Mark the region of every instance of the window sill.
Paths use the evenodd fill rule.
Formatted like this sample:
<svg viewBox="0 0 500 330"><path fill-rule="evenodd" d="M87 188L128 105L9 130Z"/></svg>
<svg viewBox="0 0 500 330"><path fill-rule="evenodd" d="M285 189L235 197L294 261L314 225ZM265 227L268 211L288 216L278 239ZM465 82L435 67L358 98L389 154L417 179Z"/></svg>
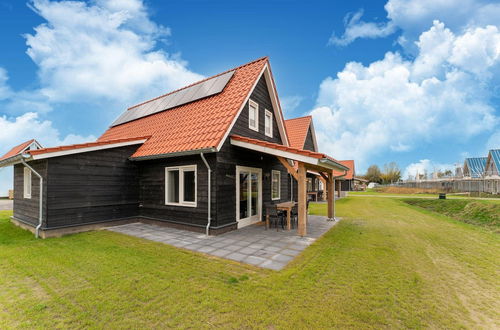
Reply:
<svg viewBox="0 0 500 330"><path fill-rule="evenodd" d="M196 208L197 206L196 202L195 204L189 203L165 203L166 206L172 206L183 207L187 207Z"/></svg>

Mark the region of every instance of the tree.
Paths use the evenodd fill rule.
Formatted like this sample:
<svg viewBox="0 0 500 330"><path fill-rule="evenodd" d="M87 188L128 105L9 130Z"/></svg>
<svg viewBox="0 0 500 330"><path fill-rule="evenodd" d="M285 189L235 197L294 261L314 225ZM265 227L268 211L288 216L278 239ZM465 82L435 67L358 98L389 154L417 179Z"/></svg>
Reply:
<svg viewBox="0 0 500 330"><path fill-rule="evenodd" d="M368 169L364 177L364 178L370 182L382 183L381 175L381 172L378 166L376 165L371 165Z"/></svg>
<svg viewBox="0 0 500 330"><path fill-rule="evenodd" d="M381 176L383 183L393 183L399 181L401 178L401 171L398 165L394 162L390 162L390 163L384 165L384 171Z"/></svg>

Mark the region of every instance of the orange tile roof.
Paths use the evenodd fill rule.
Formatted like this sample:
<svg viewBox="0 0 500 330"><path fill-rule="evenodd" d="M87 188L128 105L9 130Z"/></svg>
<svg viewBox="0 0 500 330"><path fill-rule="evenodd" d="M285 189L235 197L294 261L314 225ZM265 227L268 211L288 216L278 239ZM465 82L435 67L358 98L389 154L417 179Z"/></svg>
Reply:
<svg viewBox="0 0 500 330"><path fill-rule="evenodd" d="M17 155L22 152L30 145L36 140L32 139L31 140L24 142L14 147L1 157L0 160L3 160Z"/></svg>
<svg viewBox="0 0 500 330"><path fill-rule="evenodd" d="M354 160L342 160L338 162L349 168L349 170L346 175L346 176L341 179L350 180L354 178L355 167L354 164ZM339 171L334 171L334 176L338 176L343 174L343 172Z"/></svg>
<svg viewBox="0 0 500 330"><path fill-rule="evenodd" d="M44 148L33 150L29 150L28 153L32 155L37 155L41 154L57 152L61 151L65 151L84 148L93 147L106 145L120 143L133 141L140 140L148 139L150 137L137 137L133 138L117 139L105 141L99 141L87 143L69 145L56 147Z"/></svg>
<svg viewBox="0 0 500 330"><path fill-rule="evenodd" d="M288 136L289 142L291 147L303 149L309 129L312 120L312 116L307 116L285 120L285 125Z"/></svg>
<svg viewBox="0 0 500 330"><path fill-rule="evenodd" d="M232 135L231 138L235 140L249 143L260 146L272 148L278 150L286 151L300 155L311 157L318 159L326 158L332 161L340 164L340 162L333 158L325 154L302 149L300 148L290 147L279 144L251 138L241 136L237 135Z"/></svg>
<svg viewBox="0 0 500 330"><path fill-rule="evenodd" d="M106 141L112 139L126 138L132 136L152 136L131 157L145 157L179 152L217 148L225 135L246 98L259 77L264 67L268 62L269 58L265 57L227 71L236 71L221 93L167 110L133 121L109 128L97 141Z"/></svg>

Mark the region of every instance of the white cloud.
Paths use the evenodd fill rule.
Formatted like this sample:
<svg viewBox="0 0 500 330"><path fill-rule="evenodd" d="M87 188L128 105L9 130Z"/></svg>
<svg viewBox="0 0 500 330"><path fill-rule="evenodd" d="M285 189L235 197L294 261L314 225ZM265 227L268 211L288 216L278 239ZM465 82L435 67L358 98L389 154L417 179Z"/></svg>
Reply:
<svg viewBox="0 0 500 330"><path fill-rule="evenodd" d="M283 97L280 99L280 103L285 113L288 114L292 113L296 108L300 105L304 98L301 96L296 95L294 96L287 96Z"/></svg>
<svg viewBox="0 0 500 330"><path fill-rule="evenodd" d="M447 170L451 170L455 174L455 165L451 164L442 164L434 162L428 159L423 159L416 163L413 163L407 166L403 172L403 179L411 179L416 178L417 175L423 175L427 174L430 179L432 173L436 173L440 171L443 172Z"/></svg>
<svg viewBox="0 0 500 330"><path fill-rule="evenodd" d="M465 141L472 136L492 130L499 125L500 121L489 101L493 96L491 90L491 78L499 74L500 31L494 26L470 28L460 35L456 35L439 22L434 22L432 28L422 34L417 44L419 52L413 61L403 59L400 54L388 52L383 59L365 66L356 62L349 62L336 78L327 77L320 86L316 109L312 110L321 149L340 159L356 159L362 168L366 166L367 159L386 151L402 152L411 150L418 144L431 142L437 138L448 138L454 141ZM474 58L482 64L480 69L465 58Z"/></svg>
<svg viewBox="0 0 500 330"><path fill-rule="evenodd" d="M345 33L340 37L334 37L333 44L346 45L360 38L372 38L385 37L399 30L403 32L398 40L405 47L410 49L414 47L413 41L417 39L423 31L427 30L434 20L438 20L444 23L455 33L461 33L464 28L476 26L495 25L500 27L500 2L492 0L461 0L458 4L457 0L389 0L384 7L387 13L387 21L383 23L364 22L360 20L362 11L345 18Z"/></svg>
<svg viewBox="0 0 500 330"><path fill-rule="evenodd" d="M147 9L141 0L116 1L98 1L89 3L78 1L51 2L46 0L34 0L32 9L47 22L34 27L35 33L25 35L28 48L27 53L40 69L38 73L42 86L40 93L48 97L51 102L74 102L77 98L94 99L104 98L118 101L122 104L126 102L133 102L177 88L203 77L187 69L187 63L177 55L170 55L162 50L156 49L158 40L169 36L170 30L150 20Z"/></svg>
<svg viewBox="0 0 500 330"><path fill-rule="evenodd" d="M0 101L8 98L12 96L12 92L8 84L8 76L7 72L4 68L0 67Z"/></svg>
<svg viewBox="0 0 500 330"><path fill-rule="evenodd" d="M41 143L43 147L48 147L60 145L65 145L92 141L97 138L93 136L83 136L71 134L61 137L59 132L49 120L40 120L37 113L31 112L11 119L4 116L0 116L0 155L3 155L13 147L23 142L34 138ZM6 195L8 190L12 188L12 168L2 168L0 171L0 196Z"/></svg>
<svg viewBox="0 0 500 330"><path fill-rule="evenodd" d="M487 152L492 149L500 149L500 130L496 130L490 137L486 145L486 152Z"/></svg>
<svg viewBox="0 0 500 330"><path fill-rule="evenodd" d="M343 35L339 37L334 34L331 36L328 43L334 45L341 46L345 46L360 38L376 38L385 37L395 32L397 27L392 22L384 23L365 22L361 20L363 14L363 10L359 10L358 12L348 14L344 19L345 30Z"/></svg>

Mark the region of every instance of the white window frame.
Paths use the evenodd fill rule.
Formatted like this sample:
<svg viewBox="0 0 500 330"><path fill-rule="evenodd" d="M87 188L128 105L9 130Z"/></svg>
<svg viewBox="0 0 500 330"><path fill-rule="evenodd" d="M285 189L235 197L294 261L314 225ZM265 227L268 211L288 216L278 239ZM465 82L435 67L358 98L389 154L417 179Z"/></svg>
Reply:
<svg viewBox="0 0 500 330"><path fill-rule="evenodd" d="M23 170L23 197L26 199L31 199L32 193L32 174L30 169L26 167L24 167Z"/></svg>
<svg viewBox="0 0 500 330"><path fill-rule="evenodd" d="M183 166L179 166L165 167L165 205L178 206L193 207L197 207L197 165L187 165ZM169 179L168 172L178 170L179 172L179 194L178 198L179 202L178 203L172 202L168 202L169 198L169 191L168 187L169 183ZM195 202L188 201L184 201L184 173L189 171L194 171L195 188Z"/></svg>
<svg viewBox="0 0 500 330"><path fill-rule="evenodd" d="M274 200L280 200L281 198L281 171L277 170L272 170L271 173L271 199ZM274 181L273 178L275 173L279 174L278 175L278 197L273 197L273 185Z"/></svg>
<svg viewBox="0 0 500 330"><path fill-rule="evenodd" d="M252 100L249 100L248 115L248 122L249 128L253 130L258 132L259 130L259 104L256 102ZM255 109L255 126L252 126L251 124L250 117L250 113L253 106Z"/></svg>
<svg viewBox="0 0 500 330"><path fill-rule="evenodd" d="M273 116L272 112L266 109L265 112L265 124L266 124L266 121L268 117L269 119L269 130L270 132L268 134L267 129L268 127L265 125L265 127L264 131L266 136L273 138Z"/></svg>

